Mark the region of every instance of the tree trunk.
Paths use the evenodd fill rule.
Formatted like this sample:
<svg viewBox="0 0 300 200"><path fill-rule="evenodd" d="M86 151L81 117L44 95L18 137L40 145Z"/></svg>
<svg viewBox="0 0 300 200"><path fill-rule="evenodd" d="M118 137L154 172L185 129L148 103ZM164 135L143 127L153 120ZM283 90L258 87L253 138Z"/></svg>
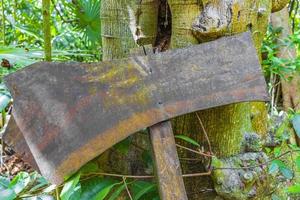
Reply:
<svg viewBox="0 0 300 200"><path fill-rule="evenodd" d="M287 111L291 108L297 111L300 109L300 77L298 73L294 73L292 81L286 81L288 80L281 79L281 84L283 103L284 110ZM288 8L286 7L280 11L272 14L271 19L272 27L277 28L282 27L281 33L278 39L278 41L286 39L291 33L292 35L291 27L289 23L289 17ZM278 54L276 55L280 58L289 59L294 59L297 57L297 53L295 48L293 47L283 46L278 49ZM296 135L295 139L297 140L297 144L300 145L300 141L298 137Z"/></svg>
<svg viewBox="0 0 300 200"><path fill-rule="evenodd" d="M281 80L282 88L283 104L284 108L286 111L290 108L297 110L299 110L300 108L300 77L296 73L291 81ZM271 20L273 28L277 28L282 27L282 30L278 40L281 40L286 38L292 33L290 28L289 19L288 9L287 7L282 10L278 12L272 14ZM293 47L288 47L284 46L279 49L278 48L278 52L277 56L281 58L290 59L294 59L296 56L296 49Z"/></svg>
<svg viewBox="0 0 300 200"><path fill-rule="evenodd" d="M169 0L172 17L172 31L171 48L176 48L188 45L215 39L222 36L229 35L251 30L258 54L260 53L260 47L268 22L268 18L271 11L271 5L269 2L265 3L258 3L252 0L236 3L228 3L228 1L206 1L202 7L198 6L198 0L188 2L179 0ZM266 131L266 110L263 103L257 103L253 104L245 103L230 105L198 112L208 133L215 152L217 156L229 156L240 152L241 140L244 132L251 131L252 128L263 135ZM198 120L191 116L178 118L175 123L177 130L192 134L197 138L199 134L199 129L195 129L195 125L199 122L190 122ZM257 111L251 114L250 110L253 106ZM224 28L215 22L224 22ZM181 123L181 129L176 123ZM258 14L260 8L263 12ZM214 17L215 21L209 21ZM190 29L193 23L193 30ZM188 123L192 123L190 128ZM253 123L251 125L251 117ZM183 120L184 122L177 122ZM230 16L227 15L231 12Z"/></svg>
<svg viewBox="0 0 300 200"><path fill-rule="evenodd" d="M50 16L50 0L42 0L42 6L43 24L44 42L44 47L45 61L51 61L51 23Z"/></svg>
<svg viewBox="0 0 300 200"><path fill-rule="evenodd" d="M143 0L138 2L131 0L101 0L101 23L102 45L103 60L106 60L122 58L130 56L130 52L132 49L139 48L139 45L154 44L157 32L157 24L158 2L157 0ZM102 154L98 160L99 164L103 170L113 172L134 174L145 173L143 168L147 168L143 164L141 152L141 148L147 148L150 143L148 135L138 133L131 136L131 142L135 144L130 146L129 150L126 154L118 152L114 147Z"/></svg>
<svg viewBox="0 0 300 200"><path fill-rule="evenodd" d="M206 0L199 4L199 1L195 0L183 1L185 0L167 0L170 6L172 17L172 29L171 48L178 48L193 44L214 40L219 37L243 32L248 30L252 32L253 39L259 58L261 54L261 44L267 28L269 18L272 8L272 1L255 1L251 0L237 1L221 1ZM267 130L267 111L265 103L256 102L254 103L241 103L205 110L198 113L208 134L214 153L219 157L226 157L234 155L240 152L243 136L245 132L254 131L265 137ZM179 117L173 121L174 129L178 134L187 134L198 141L205 141L197 119L193 113L185 116ZM193 193L203 186L204 180L189 179L186 184L188 192ZM192 195L192 198L199 199L199 195ZM183 170L191 170L184 167Z"/></svg>
<svg viewBox="0 0 300 200"><path fill-rule="evenodd" d="M2 18L2 35L3 45L6 45L6 41L5 36L6 35L5 30L5 15L4 4L4 0L1 0L1 4Z"/></svg>

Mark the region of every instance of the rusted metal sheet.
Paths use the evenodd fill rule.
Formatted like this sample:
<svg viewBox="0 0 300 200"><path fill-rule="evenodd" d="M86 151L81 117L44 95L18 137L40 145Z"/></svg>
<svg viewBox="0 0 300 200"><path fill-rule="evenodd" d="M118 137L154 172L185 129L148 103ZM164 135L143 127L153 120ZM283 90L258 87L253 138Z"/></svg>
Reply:
<svg viewBox="0 0 300 200"><path fill-rule="evenodd" d="M38 63L5 77L6 84L10 90L14 99L14 116L17 124L23 134L40 169L42 174L54 183L60 183L64 176L76 171L84 164L124 138L141 129L173 117L198 110L244 101L264 101L268 100L265 81L261 71L258 59L249 33L223 38L208 43L146 56L139 56L123 59L90 64L49 63L45 62Z"/></svg>
<svg viewBox="0 0 300 200"><path fill-rule="evenodd" d="M182 176L182 173L180 164L176 149L176 146L171 124L170 120L163 122L159 123L150 127L149 128L150 137L155 165L156 176L161 200L176 200L174 199L183 200L188 200Z"/></svg>
<svg viewBox="0 0 300 200"><path fill-rule="evenodd" d="M28 145L27 144L25 139L22 133L19 129L17 125L13 116L9 119L8 125L2 138L9 147L10 145L20 158L31 165L31 167L32 167L38 171L39 171L38 165L37 165L33 156Z"/></svg>

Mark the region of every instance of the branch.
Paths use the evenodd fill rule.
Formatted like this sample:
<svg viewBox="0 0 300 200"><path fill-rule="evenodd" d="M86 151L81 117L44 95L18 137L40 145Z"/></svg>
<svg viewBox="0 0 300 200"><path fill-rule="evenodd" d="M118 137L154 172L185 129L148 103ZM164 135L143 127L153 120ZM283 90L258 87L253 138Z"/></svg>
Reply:
<svg viewBox="0 0 300 200"><path fill-rule="evenodd" d="M177 144L175 145L178 147L184 149L197 154L208 157L212 157L212 155L204 153L199 150L199 151L194 150L184 146Z"/></svg>
<svg viewBox="0 0 300 200"><path fill-rule="evenodd" d="M126 182L126 178L124 177L123 176L123 181L128 195L130 199L130 200L134 200L133 199L131 195Z"/></svg>

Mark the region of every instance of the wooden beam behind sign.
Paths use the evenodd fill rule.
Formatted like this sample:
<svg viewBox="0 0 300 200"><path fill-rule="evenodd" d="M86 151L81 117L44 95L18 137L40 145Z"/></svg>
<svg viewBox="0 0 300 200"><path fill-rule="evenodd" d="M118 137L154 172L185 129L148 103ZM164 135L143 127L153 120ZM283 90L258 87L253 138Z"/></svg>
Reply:
<svg viewBox="0 0 300 200"><path fill-rule="evenodd" d="M266 85L254 47L249 32L240 35L222 38L208 43L146 56L136 56L124 59L90 64L56 63L39 62L6 77L5 82L11 92L14 99L14 116L17 124L24 136L29 147L42 174L54 183L61 183L64 176L73 173L88 161L94 158L113 145L139 130L157 123L183 114L218 106L245 101L266 101L268 97L266 90Z"/></svg>

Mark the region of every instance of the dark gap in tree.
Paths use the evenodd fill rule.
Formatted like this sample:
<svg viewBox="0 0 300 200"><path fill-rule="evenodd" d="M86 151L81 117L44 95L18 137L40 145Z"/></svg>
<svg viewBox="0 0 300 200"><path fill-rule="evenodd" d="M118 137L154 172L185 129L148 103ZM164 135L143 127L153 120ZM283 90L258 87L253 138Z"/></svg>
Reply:
<svg viewBox="0 0 300 200"><path fill-rule="evenodd" d="M159 52L167 50L169 47L171 36L171 27L172 23L171 19L171 13L170 8L166 0L160 0L159 2L159 6L157 31L158 31L154 47L155 51Z"/></svg>

